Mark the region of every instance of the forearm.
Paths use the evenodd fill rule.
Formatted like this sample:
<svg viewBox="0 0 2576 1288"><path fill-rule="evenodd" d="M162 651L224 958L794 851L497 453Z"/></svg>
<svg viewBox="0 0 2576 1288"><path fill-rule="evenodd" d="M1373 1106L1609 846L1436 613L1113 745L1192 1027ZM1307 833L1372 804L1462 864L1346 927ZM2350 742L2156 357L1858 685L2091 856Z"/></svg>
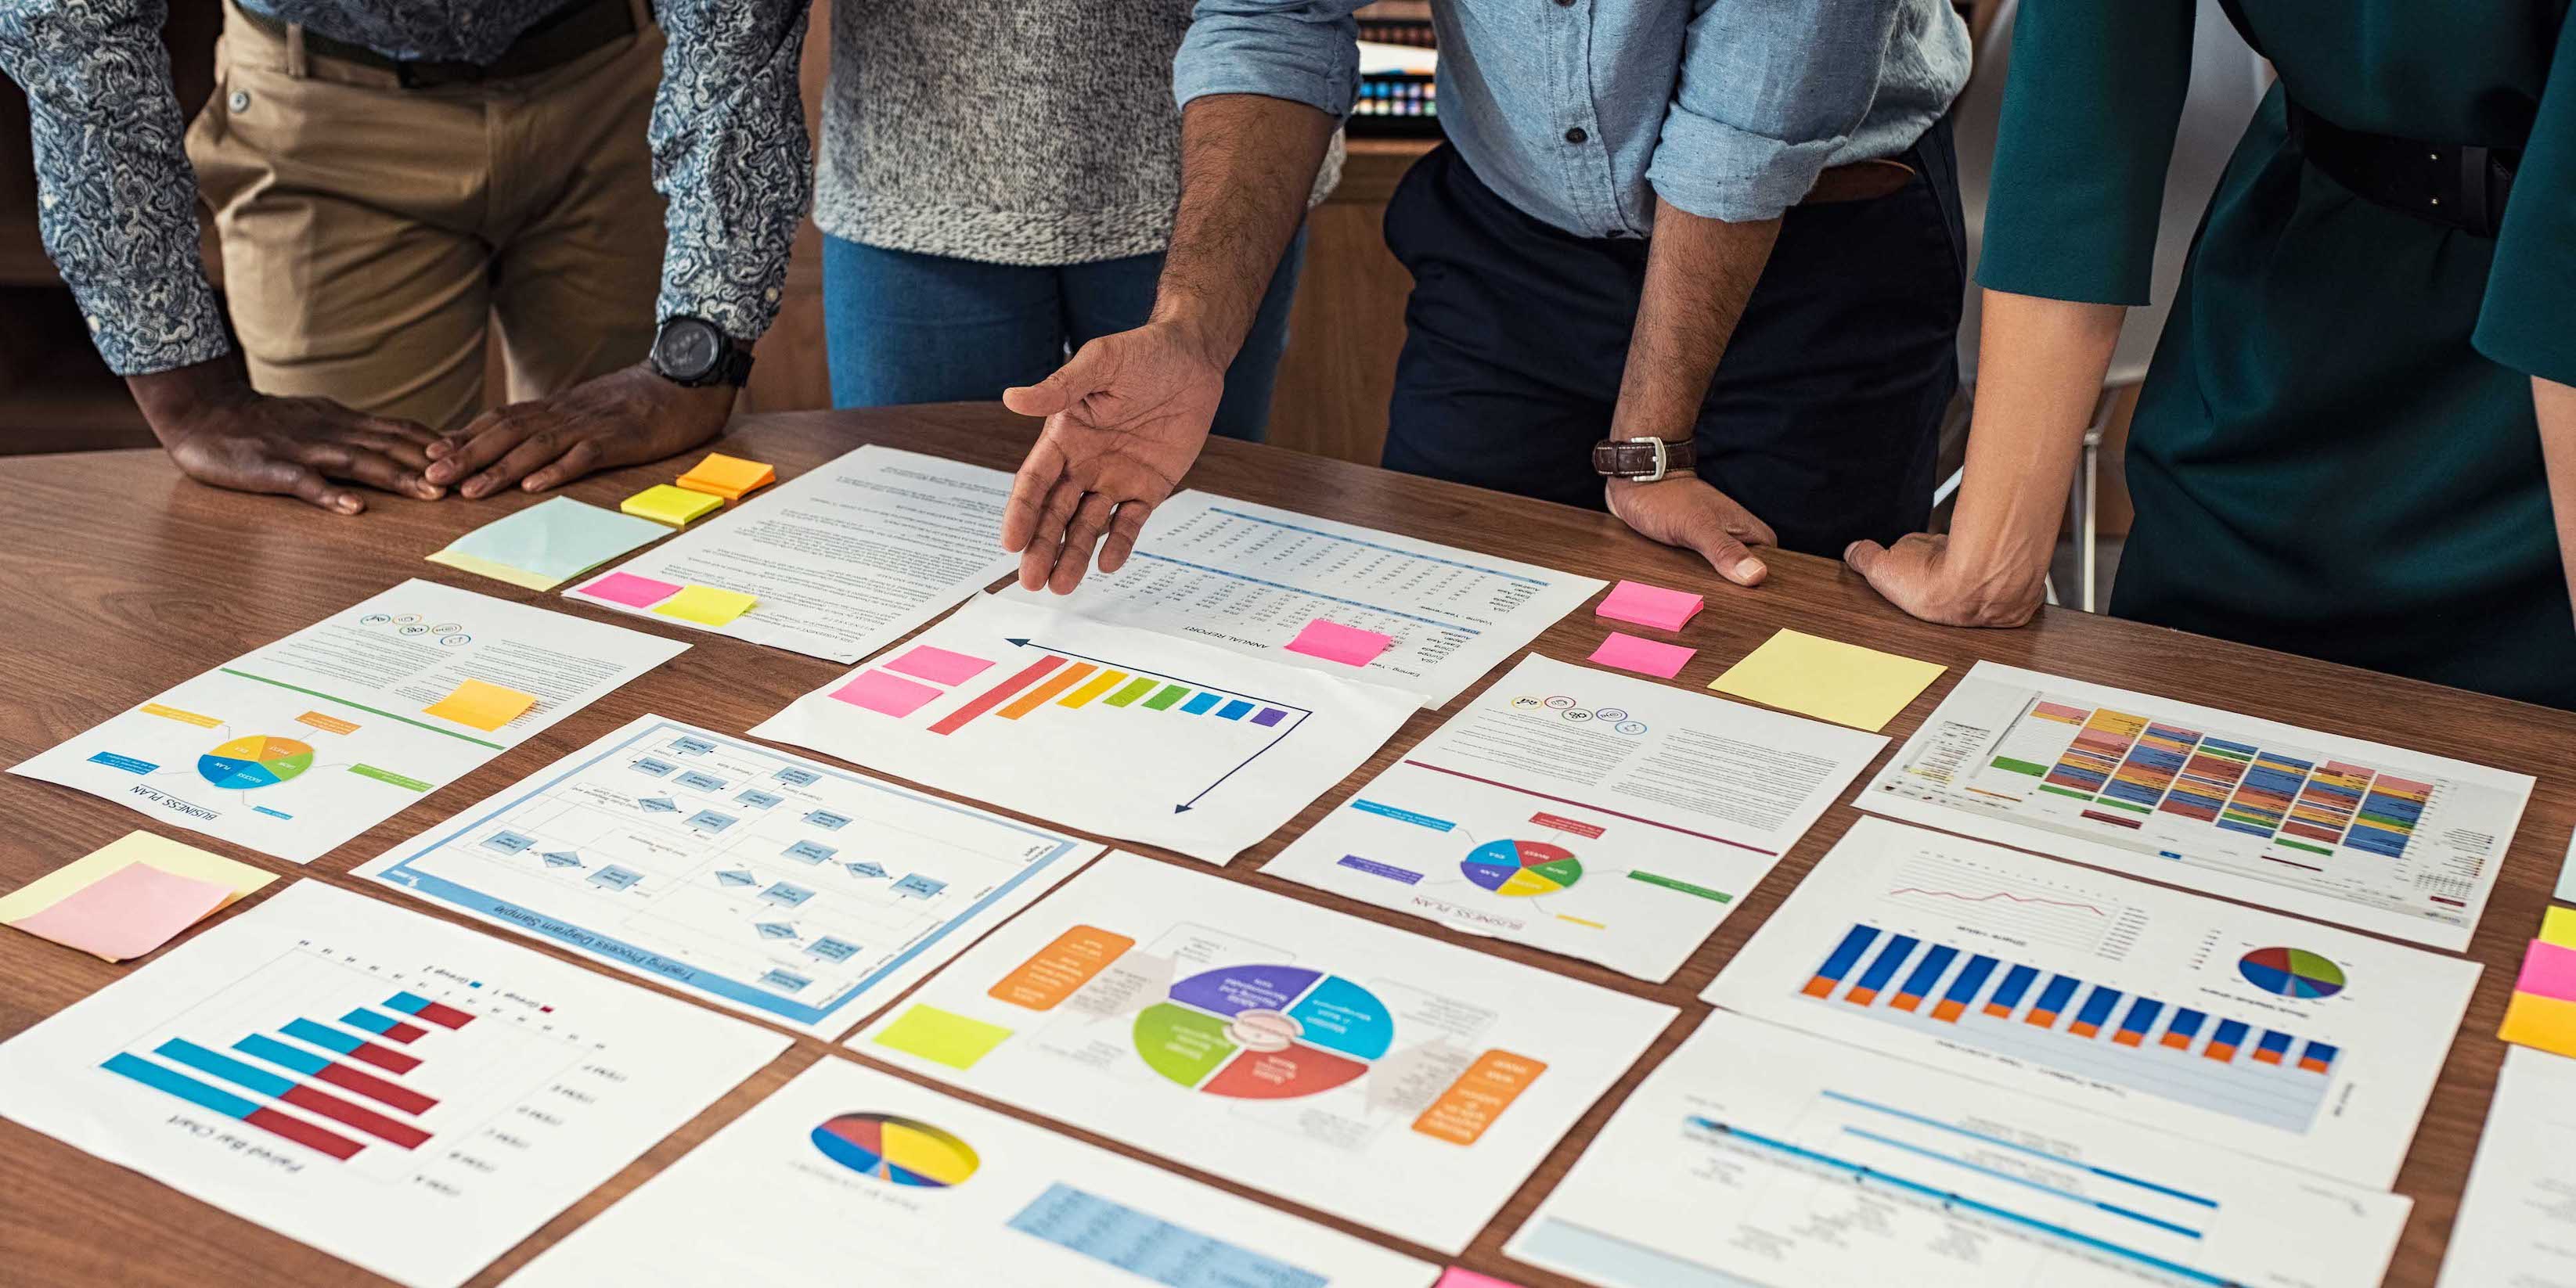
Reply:
<svg viewBox="0 0 2576 1288"><path fill-rule="evenodd" d="M2534 376L2532 382L2535 411L2539 427L2556 533L2562 556L2563 573L2571 588L2571 597L2576 597L2576 388Z"/></svg>
<svg viewBox="0 0 2576 1288"><path fill-rule="evenodd" d="M810 5L789 0L661 0L656 10L668 41L648 131L656 188L668 199L663 277L654 321L681 314L706 319L737 341L754 341L764 334L778 313L795 237L810 204L812 160L798 79Z"/></svg>
<svg viewBox="0 0 2576 1288"><path fill-rule="evenodd" d="M1611 428L1612 438L1657 437L1677 442L1689 440L1719 362L1771 252L1780 227L1777 219L1738 224L1694 215L1658 197L1647 271Z"/></svg>
<svg viewBox="0 0 2576 1288"><path fill-rule="evenodd" d="M1332 115L1300 103L1254 94L1216 94L1193 99L1183 111L1181 195L1152 320L1185 328L1210 362L1223 369L1240 347L1284 251L1303 218L1308 198L1337 122Z"/></svg>
<svg viewBox="0 0 2576 1288"><path fill-rule="evenodd" d="M2061 301L1988 290L1983 295L1979 367L1965 477L1949 536L1950 557L2000 593L2039 580L2054 549L2082 434L2092 420L2125 313L2122 306Z"/></svg>

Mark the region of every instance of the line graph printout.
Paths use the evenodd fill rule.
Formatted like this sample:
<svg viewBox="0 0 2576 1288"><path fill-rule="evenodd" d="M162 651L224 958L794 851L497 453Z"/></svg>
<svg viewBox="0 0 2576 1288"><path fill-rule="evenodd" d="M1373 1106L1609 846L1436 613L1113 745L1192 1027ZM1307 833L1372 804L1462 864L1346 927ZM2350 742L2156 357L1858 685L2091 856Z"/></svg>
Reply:
<svg viewBox="0 0 2576 1288"><path fill-rule="evenodd" d="M2118 869L2454 951L2466 949L2534 785L2532 777L2061 677L1980 661L1855 801L1862 809Z"/></svg>
<svg viewBox="0 0 2576 1288"><path fill-rule="evenodd" d="M1009 588L1001 596L1023 602L1050 602L1087 617L1136 626L1295 666L1401 688L1427 707L1441 707L1607 585L1601 581L1389 533L1191 490L1176 494L1152 513L1131 560L1115 574L1092 574L1069 598ZM1317 618L1392 636L1395 644L1362 669L1285 650L1307 623Z"/></svg>
<svg viewBox="0 0 2576 1288"><path fill-rule="evenodd" d="M508 1282L515 1288L589 1288L617 1284L897 1285L920 1288L1430 1288L1439 1268L1252 1201L845 1060L825 1058L532 1262Z"/></svg>
<svg viewBox="0 0 2576 1288"><path fill-rule="evenodd" d="M2481 970L2476 963L1880 819L1862 819L1814 868L1702 995L1715 1005L2037 1096L2383 1191L2392 1185Z"/></svg>
<svg viewBox="0 0 2576 1288"><path fill-rule="evenodd" d="M2382 1281L2412 1202L2178 1138L2150 1126L2112 1119L1719 1011L1649 1075L1505 1249L1508 1256L1606 1288L1840 1288L1867 1283L1915 1288L1987 1288L2002 1284L2073 1288L2353 1288Z"/></svg>
<svg viewBox="0 0 2576 1288"><path fill-rule="evenodd" d="M1512 940L1598 962L1642 979L1666 980L1885 746L1887 739L1533 654L1267 863L1263 871L1474 933Z"/></svg>
<svg viewBox="0 0 2576 1288"><path fill-rule="evenodd" d="M788 1038L364 896L306 881L221 924L0 1046L0 1115L413 1288L456 1286L782 1052Z"/></svg>
<svg viewBox="0 0 2576 1288"><path fill-rule="evenodd" d="M1357 768L1417 709L1400 690L1331 677L1199 644L992 597L980 597L889 654L804 696L750 733L1089 832L1160 845L1218 864L1270 834Z"/></svg>
<svg viewBox="0 0 2576 1288"><path fill-rule="evenodd" d="M832 1038L937 966L983 928L1019 910L1101 849L1091 843L684 723L646 715L360 868L356 874L808 1033Z"/></svg>

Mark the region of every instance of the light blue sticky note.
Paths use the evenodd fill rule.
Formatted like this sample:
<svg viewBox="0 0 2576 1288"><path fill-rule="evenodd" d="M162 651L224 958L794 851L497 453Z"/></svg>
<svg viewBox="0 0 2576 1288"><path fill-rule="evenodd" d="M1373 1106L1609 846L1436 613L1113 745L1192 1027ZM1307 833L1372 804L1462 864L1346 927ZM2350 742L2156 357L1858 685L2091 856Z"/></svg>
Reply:
<svg viewBox="0 0 2576 1288"><path fill-rule="evenodd" d="M558 496L476 529L429 557L431 561L539 590L550 589L671 532L665 525Z"/></svg>

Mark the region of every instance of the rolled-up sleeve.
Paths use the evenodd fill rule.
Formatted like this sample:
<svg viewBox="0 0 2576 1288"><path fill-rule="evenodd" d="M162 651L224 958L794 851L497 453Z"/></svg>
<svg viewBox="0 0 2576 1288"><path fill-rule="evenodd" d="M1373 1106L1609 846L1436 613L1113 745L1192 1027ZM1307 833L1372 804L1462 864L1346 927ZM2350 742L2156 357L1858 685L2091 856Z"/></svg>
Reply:
<svg viewBox="0 0 2576 1288"><path fill-rule="evenodd" d="M185 123L174 93L160 31L167 14L163 0L0 0L0 69L21 85L29 100L41 236L63 279L73 292L101 356L117 375L154 373L220 357L231 350L220 307L202 265L194 174L184 150Z"/></svg>
<svg viewBox="0 0 2576 1288"><path fill-rule="evenodd" d="M2505 366L2561 384L2576 386L2576 318L2567 302L2576 296L2576 20L2563 23L2534 125L2518 169L2497 244L2473 344L2485 356Z"/></svg>
<svg viewBox="0 0 2576 1288"><path fill-rule="evenodd" d="M1256 94L1305 104L1339 118L1347 115L1356 99L1359 62L1355 13L1364 0L1200 0L1174 62L1174 98L1183 107L1198 97L1217 94Z"/></svg>
<svg viewBox="0 0 2576 1288"><path fill-rule="evenodd" d="M1646 177L1659 197L1692 214L1734 222L1770 220L1803 199L1831 158L1865 119L1876 96L1902 0L1707 0L1687 29L1681 74Z"/></svg>
<svg viewBox="0 0 2576 1288"><path fill-rule="evenodd" d="M663 0L657 11L669 41L650 126L655 186L668 200L667 239L659 315L702 317L739 340L759 338L777 315L795 235L811 200L810 150L797 75L810 6L788 0Z"/></svg>

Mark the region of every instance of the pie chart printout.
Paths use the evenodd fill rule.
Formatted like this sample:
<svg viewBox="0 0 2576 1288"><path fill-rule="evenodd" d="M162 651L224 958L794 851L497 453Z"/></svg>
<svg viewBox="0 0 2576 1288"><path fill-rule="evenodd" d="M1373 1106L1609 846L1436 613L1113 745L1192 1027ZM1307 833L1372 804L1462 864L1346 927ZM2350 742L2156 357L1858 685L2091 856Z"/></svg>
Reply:
<svg viewBox="0 0 2576 1288"><path fill-rule="evenodd" d="M811 1141L825 1156L853 1172L894 1185L921 1188L945 1188L963 1183L979 1169L979 1156L964 1140L939 1128L908 1118L869 1113L844 1113L834 1116L811 1130Z"/></svg>
<svg viewBox="0 0 2576 1288"><path fill-rule="evenodd" d="M1145 1064L1163 1077L1203 1093L1237 1099L1290 1099L1324 1092L1362 1077L1393 1045L1394 1026L1389 1007L1370 990L1343 977L1301 967L1259 964L1218 968L1183 978L1172 985L1166 999L1142 1010L1133 1027L1133 1040Z"/></svg>
<svg viewBox="0 0 2576 1288"><path fill-rule="evenodd" d="M282 737L252 735L227 741L199 758L196 770L209 782L220 788L247 790L270 786L298 777L312 765L314 749L306 743Z"/></svg>
<svg viewBox="0 0 2576 1288"><path fill-rule="evenodd" d="M2337 964L2318 954L2302 949L2273 947L2257 949L2239 960L2239 974L2258 988L2285 997L2304 999L2322 999L2339 993L2347 984L2347 977Z"/></svg>
<svg viewBox="0 0 2576 1288"><path fill-rule="evenodd" d="M1520 840L1498 840L1476 847L1460 864L1461 871L1472 884L1506 897L1527 897L1557 893L1573 885L1582 877L1583 867L1571 851L1547 842Z"/></svg>

